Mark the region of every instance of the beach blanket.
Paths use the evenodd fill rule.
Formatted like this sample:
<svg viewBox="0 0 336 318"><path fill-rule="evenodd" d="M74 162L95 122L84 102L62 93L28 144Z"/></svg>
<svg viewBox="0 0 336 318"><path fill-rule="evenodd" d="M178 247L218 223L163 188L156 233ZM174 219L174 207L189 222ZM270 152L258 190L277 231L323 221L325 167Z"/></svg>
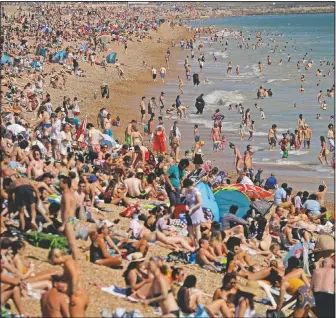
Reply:
<svg viewBox="0 0 336 318"><path fill-rule="evenodd" d="M123 298L127 298L129 300L133 302L140 302L140 300L129 296L126 296L126 288L121 288L115 285L112 285L108 287L102 287L101 290L112 295Z"/></svg>

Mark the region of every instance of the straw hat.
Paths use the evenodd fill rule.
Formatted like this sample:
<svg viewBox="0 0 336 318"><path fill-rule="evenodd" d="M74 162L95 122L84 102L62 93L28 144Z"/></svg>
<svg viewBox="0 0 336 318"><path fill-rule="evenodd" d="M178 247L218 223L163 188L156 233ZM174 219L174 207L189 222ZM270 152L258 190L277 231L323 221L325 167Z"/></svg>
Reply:
<svg viewBox="0 0 336 318"><path fill-rule="evenodd" d="M134 262L141 262L145 260L145 258L144 258L142 253L140 252L137 252L133 253L127 256L127 258L131 263Z"/></svg>
<svg viewBox="0 0 336 318"><path fill-rule="evenodd" d="M260 291L260 288L257 282L256 281L248 280L246 286L243 286L239 284L237 286L239 290L243 292L252 294L253 295L258 296Z"/></svg>

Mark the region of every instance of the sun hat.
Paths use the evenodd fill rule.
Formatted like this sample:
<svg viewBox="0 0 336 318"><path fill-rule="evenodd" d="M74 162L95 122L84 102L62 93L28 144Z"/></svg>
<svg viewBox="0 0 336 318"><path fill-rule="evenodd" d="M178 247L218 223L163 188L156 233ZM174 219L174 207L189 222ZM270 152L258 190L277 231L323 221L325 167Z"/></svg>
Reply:
<svg viewBox="0 0 336 318"><path fill-rule="evenodd" d="M133 253L127 256L127 261L128 259L131 263L134 262L141 262L145 260L145 258L141 252L136 252L134 253Z"/></svg>
<svg viewBox="0 0 336 318"><path fill-rule="evenodd" d="M258 296L260 291L260 288L257 282L256 281L248 280L246 285L244 286L237 284L238 289L243 292L252 294L253 295Z"/></svg>
<svg viewBox="0 0 336 318"><path fill-rule="evenodd" d="M98 180L97 176L93 174L92 173L89 177L88 181L90 182L94 182Z"/></svg>

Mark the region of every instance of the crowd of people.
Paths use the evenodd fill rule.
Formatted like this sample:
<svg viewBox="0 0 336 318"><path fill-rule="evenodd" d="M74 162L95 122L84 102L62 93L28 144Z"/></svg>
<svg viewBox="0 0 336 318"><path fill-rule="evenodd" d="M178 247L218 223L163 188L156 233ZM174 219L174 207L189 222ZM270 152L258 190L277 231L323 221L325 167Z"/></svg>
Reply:
<svg viewBox="0 0 336 318"><path fill-rule="evenodd" d="M78 240L89 241L87 261L99 266L103 277L107 267L115 269L124 278L126 295L148 306L160 307L162 316L173 317L187 316L202 317L252 317L266 314L257 311L257 302L266 290L263 283L279 291L279 300L269 308L276 314L290 302L294 317L333 317L335 299L334 280L334 211L328 210L325 200L327 186L323 183L315 193L295 191L285 183L279 185L274 173L263 182L260 171L254 175L252 147L248 145L243 157L236 145L229 143L235 154L236 177L229 178L227 174L203 159L202 148L205 142L201 140L197 124L194 128L194 148L180 156L181 133L176 120L168 132L163 125L164 91L160 94L158 107L153 96L147 104L145 96L140 101L141 123L131 118L126 127L124 141L114 141L112 130L122 122L120 117L113 118L106 108L99 109L97 125L80 116L80 93L73 98L63 97L62 106L56 108L54 101L46 89L46 79L43 70L46 63L52 63L55 58L65 66L61 73L51 71L49 88L67 90L67 84L76 76L85 76L78 62L96 65L95 50L104 51L107 45L101 38L101 29L119 30L111 35L118 46L122 43L127 54L127 41L139 41L148 36L148 29L160 28L154 17L173 14L165 9L141 9L141 21L135 10L126 9L111 11L102 6L75 9L67 5L45 5L20 8L14 16L3 10L1 14L6 23L1 40L2 51L14 58L1 65L1 101L4 106L1 113L1 147L0 152L1 186L1 294L2 316L8 315L8 309L26 317L38 316L24 305L22 298L39 294L42 317L85 317L91 302L79 263L82 252L78 247ZM211 191L234 184L263 186L269 191L273 206L264 218L256 217L253 203L264 200L251 199L251 205L244 218L237 216L239 206L232 204L228 212L215 222L213 214L204 207L204 199L197 183L205 183ZM195 265L207 272L222 274L222 285L210 294L201 290L204 277L186 273L186 268L177 262L171 267L171 258ZM40 270L37 262L27 262L23 255L27 244L39 244L43 237L49 249L49 270ZM226 140L221 131L223 116L218 109L212 117L214 124L211 135L214 151L224 150ZM183 80L178 78L179 94L172 108L180 119L186 116L187 106L182 104ZM308 257L294 254L284 262L285 254L299 243L315 246ZM119 216L127 220L128 232L119 228L120 219L108 220L114 206L124 207ZM167 252L166 258L148 257L154 244ZM298 122L298 133L309 147L308 138L304 131L307 127L301 116ZM190 50L193 59L194 39L181 41L181 49ZM205 104L202 93L196 100L197 110L202 115ZM64 42L71 42L76 48L66 49L66 55L59 54ZM243 114L245 126L253 123L247 109ZM101 88L102 98L109 96L108 84L104 83ZM187 80L192 79L187 58L185 64ZM167 70L171 51L175 46L173 42L166 55ZM164 84L166 68L162 67L159 73ZM273 146L276 126L268 137ZM152 80L156 81L156 69L152 67ZM194 86L199 84L199 76L193 76ZM85 51L78 45L84 40L87 46ZM22 87L16 83L18 79L26 81ZM61 273L51 264L63 266ZM34 43L28 45L27 37L33 37ZM155 204L146 210L145 203ZM143 123L145 135L139 132ZM204 65L200 56L200 72ZM155 115L159 124L154 128ZM255 220L259 231L256 237ZM146 112L150 117L146 125Z"/></svg>

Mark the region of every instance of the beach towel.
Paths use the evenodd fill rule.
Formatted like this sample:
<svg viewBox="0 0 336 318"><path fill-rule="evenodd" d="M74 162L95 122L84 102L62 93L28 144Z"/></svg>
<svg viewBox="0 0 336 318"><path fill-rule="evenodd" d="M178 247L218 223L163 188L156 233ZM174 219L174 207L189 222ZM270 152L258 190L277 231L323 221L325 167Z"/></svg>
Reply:
<svg viewBox="0 0 336 318"><path fill-rule="evenodd" d="M128 296L126 296L126 288L121 288L115 285L112 285L108 287L102 287L101 290L112 295L123 298L127 298L129 300L133 302L138 302L141 300Z"/></svg>

